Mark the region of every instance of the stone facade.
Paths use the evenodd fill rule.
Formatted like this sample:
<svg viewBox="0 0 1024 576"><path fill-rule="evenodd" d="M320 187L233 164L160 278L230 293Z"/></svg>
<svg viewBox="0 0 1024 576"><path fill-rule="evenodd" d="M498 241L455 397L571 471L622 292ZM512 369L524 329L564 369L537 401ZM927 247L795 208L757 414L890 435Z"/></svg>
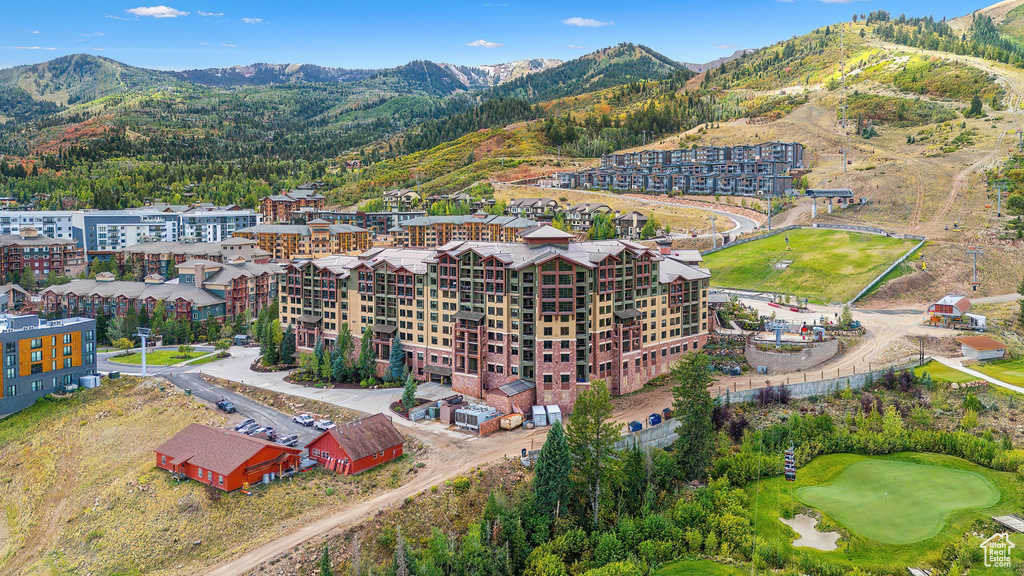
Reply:
<svg viewBox="0 0 1024 576"><path fill-rule="evenodd" d="M790 352L760 351L755 345L748 343L745 350L745 355L750 366L756 369L762 366L767 367L767 374L777 374L804 370L818 365L834 357L838 352L838 340L834 339L808 344L800 352Z"/></svg>

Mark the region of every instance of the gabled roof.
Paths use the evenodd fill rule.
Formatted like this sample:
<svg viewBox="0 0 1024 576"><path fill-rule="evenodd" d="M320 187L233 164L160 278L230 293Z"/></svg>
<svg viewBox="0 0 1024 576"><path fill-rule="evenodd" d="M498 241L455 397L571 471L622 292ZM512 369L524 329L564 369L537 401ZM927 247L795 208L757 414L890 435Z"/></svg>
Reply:
<svg viewBox="0 0 1024 576"><path fill-rule="evenodd" d="M156 453L168 456L171 463L180 464L187 462L198 467L226 476L240 467L265 448L271 447L281 452L296 455L300 454L302 450L298 448L291 448L265 440L224 429L192 423L156 449Z"/></svg>
<svg viewBox="0 0 1024 576"><path fill-rule="evenodd" d="M358 460L400 445L404 444L405 440L395 427L390 419L381 412L372 416L343 425L326 431L309 445L311 445L326 436L332 437L352 461Z"/></svg>
<svg viewBox="0 0 1024 576"><path fill-rule="evenodd" d="M1005 349L1006 345L990 337L979 335L977 336L969 336L956 338L956 341L966 346L975 350L982 351L998 350Z"/></svg>
<svg viewBox="0 0 1024 576"><path fill-rule="evenodd" d="M549 225L541 225L531 230L527 230L521 234L522 238L534 240L535 239L549 239L558 240L575 238L575 235L561 230Z"/></svg>

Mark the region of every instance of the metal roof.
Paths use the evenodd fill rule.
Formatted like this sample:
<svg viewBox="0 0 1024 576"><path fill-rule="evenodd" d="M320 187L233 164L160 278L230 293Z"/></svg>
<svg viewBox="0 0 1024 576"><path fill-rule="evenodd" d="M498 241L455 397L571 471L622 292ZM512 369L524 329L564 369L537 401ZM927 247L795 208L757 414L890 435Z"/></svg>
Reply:
<svg viewBox="0 0 1024 576"><path fill-rule="evenodd" d="M498 387L500 391L508 396L513 396L536 388L536 384L532 381L523 379L519 379Z"/></svg>

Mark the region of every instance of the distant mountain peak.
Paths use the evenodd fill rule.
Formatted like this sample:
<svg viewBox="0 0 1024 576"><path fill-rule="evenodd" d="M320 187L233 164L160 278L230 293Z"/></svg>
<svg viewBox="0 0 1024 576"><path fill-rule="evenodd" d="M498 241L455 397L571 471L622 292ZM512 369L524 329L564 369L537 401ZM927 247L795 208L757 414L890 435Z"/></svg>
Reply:
<svg viewBox="0 0 1024 576"><path fill-rule="evenodd" d="M555 59L533 58L497 64L470 66L445 63L438 64L452 73L467 87L484 87L495 86L531 74L544 71L562 64L562 60Z"/></svg>
<svg viewBox="0 0 1024 576"><path fill-rule="evenodd" d="M755 52L755 49L739 49L729 56L723 57L703 64L684 62L682 64L691 70L697 73L702 73L737 59L747 54Z"/></svg>

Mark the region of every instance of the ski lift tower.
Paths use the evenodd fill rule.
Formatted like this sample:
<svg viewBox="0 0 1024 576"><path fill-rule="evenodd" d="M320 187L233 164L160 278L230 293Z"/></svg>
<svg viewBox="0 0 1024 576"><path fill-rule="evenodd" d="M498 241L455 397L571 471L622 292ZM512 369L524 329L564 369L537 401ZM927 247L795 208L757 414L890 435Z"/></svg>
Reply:
<svg viewBox="0 0 1024 576"><path fill-rule="evenodd" d="M147 367L146 363L147 347L147 340L151 333L151 329L139 327L136 335L141 339L141 356L142 354L141 374L143 377L147 376Z"/></svg>
<svg viewBox="0 0 1024 576"><path fill-rule="evenodd" d="M973 271L972 282L972 290L975 291L980 284L977 271L977 257L983 255L983 251L979 248L974 246L969 246L966 252L966 254L972 258L972 267Z"/></svg>
<svg viewBox="0 0 1024 576"><path fill-rule="evenodd" d="M782 333L788 330L789 325L788 321L782 320L770 320L765 325L767 330L775 333L775 341L776 339L775 347L778 348L781 346L781 339Z"/></svg>

